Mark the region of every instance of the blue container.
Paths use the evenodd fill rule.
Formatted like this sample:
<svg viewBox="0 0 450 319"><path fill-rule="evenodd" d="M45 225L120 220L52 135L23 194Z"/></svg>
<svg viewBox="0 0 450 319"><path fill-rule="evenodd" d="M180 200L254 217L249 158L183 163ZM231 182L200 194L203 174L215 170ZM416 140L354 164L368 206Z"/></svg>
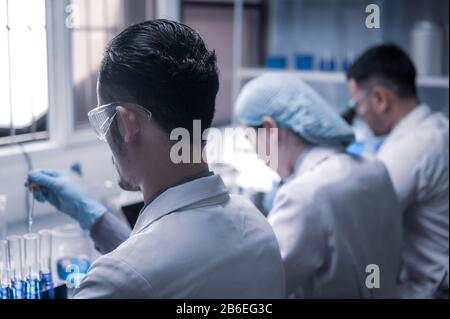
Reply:
<svg viewBox="0 0 450 319"><path fill-rule="evenodd" d="M296 63L295 61L296 67L296 69L301 70L313 70L314 68L314 56L311 54L298 54L296 57Z"/></svg>
<svg viewBox="0 0 450 319"><path fill-rule="evenodd" d="M335 71L336 69L336 64L333 58L322 58L320 62L320 70L323 71Z"/></svg>
<svg viewBox="0 0 450 319"><path fill-rule="evenodd" d="M25 299L26 295L26 290L27 284L25 281L21 280L13 280L12 283L13 300L14 299Z"/></svg>
<svg viewBox="0 0 450 319"><path fill-rule="evenodd" d="M26 282L26 290L25 288L26 294L26 299L41 299L41 283L39 279L28 278Z"/></svg>
<svg viewBox="0 0 450 319"><path fill-rule="evenodd" d="M41 271L41 283L42 299L55 299L55 295L54 286L51 273L42 273Z"/></svg>
<svg viewBox="0 0 450 319"><path fill-rule="evenodd" d="M3 299L13 299L13 292L11 288L9 287L1 287L0 290L0 300Z"/></svg>
<svg viewBox="0 0 450 319"><path fill-rule="evenodd" d="M267 68L278 69L285 69L287 65L287 61L286 57L282 56L268 56L266 60L266 66Z"/></svg>

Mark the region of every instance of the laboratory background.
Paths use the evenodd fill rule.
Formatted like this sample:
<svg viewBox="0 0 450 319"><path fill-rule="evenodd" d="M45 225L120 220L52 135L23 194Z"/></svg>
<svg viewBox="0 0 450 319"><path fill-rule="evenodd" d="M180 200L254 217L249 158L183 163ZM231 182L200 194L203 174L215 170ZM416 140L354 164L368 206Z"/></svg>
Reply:
<svg viewBox="0 0 450 319"><path fill-rule="evenodd" d="M99 255L88 235L75 221L46 204L37 202L24 183L28 171L44 167L69 171L88 193L106 206L119 218L133 227L143 204L141 194L120 190L116 180L117 174L111 162L111 152L106 144L98 141L89 124L87 113L97 105L96 86L98 71L104 50L110 40L129 25L148 20L166 18L183 22L199 32L209 49L216 51L220 76L220 83L213 126L222 130L239 125L233 115L234 104L242 87L254 78L267 73L292 75L307 82L339 113L345 112L350 98L347 87L346 72L356 57L373 45L392 42L409 54L418 70L417 85L420 99L433 109L449 116L449 0L172 0L0 0L0 239L11 238L24 241L25 262L33 262L34 255L48 259L46 272L53 278L41 277L42 284L58 285L70 276L65 264L76 264L79 268L74 273L87 271L89 266ZM219 157L209 159L211 169L221 175L230 192L244 195L251 199L263 214L267 213L264 196L280 178L260 161L241 141L243 147L236 147L235 141L225 141ZM374 136L362 121L355 121L354 127L361 152L372 153L380 138ZM380 9L379 27L366 26L367 6L376 4Z"/></svg>

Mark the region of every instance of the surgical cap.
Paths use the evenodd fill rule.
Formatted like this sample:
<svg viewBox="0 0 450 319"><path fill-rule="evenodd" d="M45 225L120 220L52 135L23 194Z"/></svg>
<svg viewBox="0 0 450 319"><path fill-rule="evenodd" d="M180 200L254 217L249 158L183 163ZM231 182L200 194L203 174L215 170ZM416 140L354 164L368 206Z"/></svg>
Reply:
<svg viewBox="0 0 450 319"><path fill-rule="evenodd" d="M308 142L315 145L350 144L355 138L353 130L325 100L307 84L296 76L287 74L268 73L250 81L243 88L236 102L235 109L235 115L240 122L249 126L261 126L264 115L272 117L279 127L287 127L297 133Z"/></svg>

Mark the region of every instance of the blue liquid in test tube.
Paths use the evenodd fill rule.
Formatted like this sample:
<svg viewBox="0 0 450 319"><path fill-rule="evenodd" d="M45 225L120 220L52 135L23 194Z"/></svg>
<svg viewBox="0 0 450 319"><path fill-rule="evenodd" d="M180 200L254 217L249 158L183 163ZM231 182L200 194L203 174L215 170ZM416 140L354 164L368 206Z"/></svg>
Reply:
<svg viewBox="0 0 450 319"><path fill-rule="evenodd" d="M24 235L25 249L25 262L26 290L26 299L41 299L41 286L39 269L38 248L38 242L39 238L38 234L34 233L29 233Z"/></svg>
<svg viewBox="0 0 450 319"><path fill-rule="evenodd" d="M9 261L8 242L5 240L0 240L0 299L12 299L12 293L10 276L9 265Z"/></svg>
<svg viewBox="0 0 450 319"><path fill-rule="evenodd" d="M23 272L23 238L20 236L11 236L7 238L9 251L10 263L10 274L12 286L13 299L24 299L25 297L26 284Z"/></svg>
<svg viewBox="0 0 450 319"><path fill-rule="evenodd" d="M52 256L51 254L52 250L52 232L49 230L40 230L39 233L39 247L40 269L41 289L44 299L55 299L53 287L54 287L51 270L51 266Z"/></svg>

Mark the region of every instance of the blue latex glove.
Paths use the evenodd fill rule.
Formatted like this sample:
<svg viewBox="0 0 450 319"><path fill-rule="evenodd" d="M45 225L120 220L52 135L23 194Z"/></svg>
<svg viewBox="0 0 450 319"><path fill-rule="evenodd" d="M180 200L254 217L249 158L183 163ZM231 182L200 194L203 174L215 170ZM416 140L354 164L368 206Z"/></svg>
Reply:
<svg viewBox="0 0 450 319"><path fill-rule="evenodd" d="M34 189L34 197L40 202L48 202L61 212L65 213L78 221L83 229L88 229L102 216L107 212L107 208L97 201L89 197L71 177L67 172L56 170L36 170L28 172L25 184L27 188L30 182L38 183L38 188Z"/></svg>

